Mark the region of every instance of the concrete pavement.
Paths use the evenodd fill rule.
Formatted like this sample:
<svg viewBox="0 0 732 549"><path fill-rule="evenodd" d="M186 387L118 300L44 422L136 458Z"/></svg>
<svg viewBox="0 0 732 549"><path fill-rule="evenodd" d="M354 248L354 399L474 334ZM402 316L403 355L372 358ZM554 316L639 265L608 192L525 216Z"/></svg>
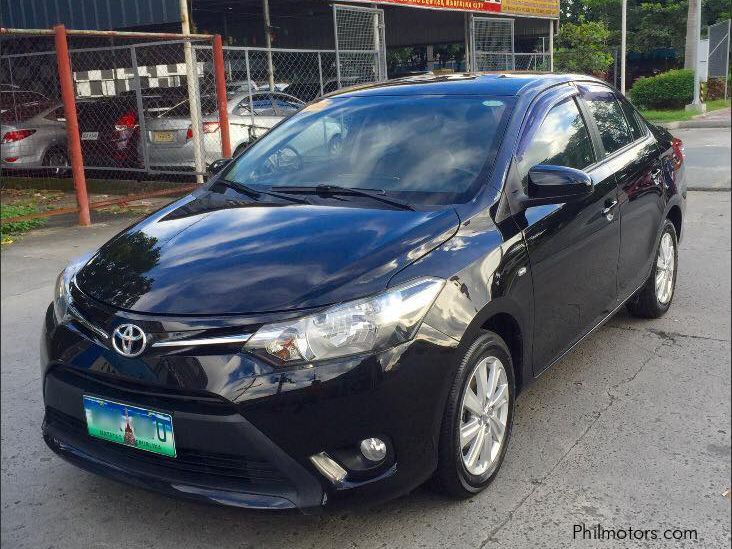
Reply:
<svg viewBox="0 0 732 549"><path fill-rule="evenodd" d="M503 469L488 491L466 502L449 501L424 489L369 511L315 517L264 515L187 503L123 485L80 471L55 457L40 440L42 406L37 358L37 338L43 312L51 298L53 280L68 258L104 241L120 228L118 224L82 229L50 229L36 232L2 253L2 547L106 548L113 547L525 547L629 547L626 543L572 540L574 524L601 524L605 528L663 529L696 529L699 543L673 543L673 547L727 548L730 537L730 501L722 496L730 477L730 195L726 193L689 193L689 213L680 254L679 284L672 309L659 321L642 321L621 313L542 378L519 399L514 436ZM666 547L666 541L637 544L642 547Z"/></svg>

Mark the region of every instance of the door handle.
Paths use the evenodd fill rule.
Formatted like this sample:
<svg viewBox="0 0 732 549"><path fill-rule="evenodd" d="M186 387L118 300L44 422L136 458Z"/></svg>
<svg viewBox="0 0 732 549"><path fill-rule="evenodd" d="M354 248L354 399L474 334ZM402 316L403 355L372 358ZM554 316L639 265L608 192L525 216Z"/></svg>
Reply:
<svg viewBox="0 0 732 549"><path fill-rule="evenodd" d="M618 203L618 200L613 200L609 202L606 201L605 206L602 211L602 215L607 217L608 221L612 221L614 217L613 210Z"/></svg>

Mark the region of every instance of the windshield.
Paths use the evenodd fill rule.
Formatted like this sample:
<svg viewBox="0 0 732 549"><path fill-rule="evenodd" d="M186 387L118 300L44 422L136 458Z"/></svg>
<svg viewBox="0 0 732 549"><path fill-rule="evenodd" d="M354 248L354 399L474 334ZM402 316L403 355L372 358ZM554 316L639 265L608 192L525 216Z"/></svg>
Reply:
<svg viewBox="0 0 732 549"><path fill-rule="evenodd" d="M464 202L470 199L484 179L480 177L492 163L509 110L509 97L445 96L393 96L330 98L312 104L261 138L227 168L223 175L227 181L258 187L312 187L323 185L382 191L415 203L430 204L446 204Z"/></svg>

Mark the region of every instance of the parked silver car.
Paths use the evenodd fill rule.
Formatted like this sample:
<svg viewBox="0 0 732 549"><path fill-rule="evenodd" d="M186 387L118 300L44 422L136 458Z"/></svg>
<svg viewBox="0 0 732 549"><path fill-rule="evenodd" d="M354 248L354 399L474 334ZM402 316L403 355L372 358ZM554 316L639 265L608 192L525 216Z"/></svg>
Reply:
<svg viewBox="0 0 732 549"><path fill-rule="evenodd" d="M232 94L227 99L232 153L242 149L252 138L258 138L282 119L293 114L304 105L302 101L290 95L278 92L260 91L251 94L245 93ZM146 119L146 144L150 165L157 168L171 168L194 167L194 153L189 103L185 100L167 111L153 118ZM221 136L215 96L201 96L201 103L204 157L207 165L221 157Z"/></svg>
<svg viewBox="0 0 732 549"><path fill-rule="evenodd" d="M33 169L45 167L55 175L63 175L68 172L69 163L67 149L66 123L63 106L57 103L50 103L46 100L5 105L0 114L0 166L4 170Z"/></svg>

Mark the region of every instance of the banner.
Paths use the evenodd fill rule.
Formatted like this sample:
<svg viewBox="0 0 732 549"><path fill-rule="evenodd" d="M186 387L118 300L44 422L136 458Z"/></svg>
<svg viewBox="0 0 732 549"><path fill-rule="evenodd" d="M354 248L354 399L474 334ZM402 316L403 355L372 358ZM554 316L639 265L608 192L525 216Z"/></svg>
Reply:
<svg viewBox="0 0 732 549"><path fill-rule="evenodd" d="M498 13L509 15L549 18L559 18L559 0L349 0L360 2L397 5L421 8L441 10L462 11L484 13Z"/></svg>

